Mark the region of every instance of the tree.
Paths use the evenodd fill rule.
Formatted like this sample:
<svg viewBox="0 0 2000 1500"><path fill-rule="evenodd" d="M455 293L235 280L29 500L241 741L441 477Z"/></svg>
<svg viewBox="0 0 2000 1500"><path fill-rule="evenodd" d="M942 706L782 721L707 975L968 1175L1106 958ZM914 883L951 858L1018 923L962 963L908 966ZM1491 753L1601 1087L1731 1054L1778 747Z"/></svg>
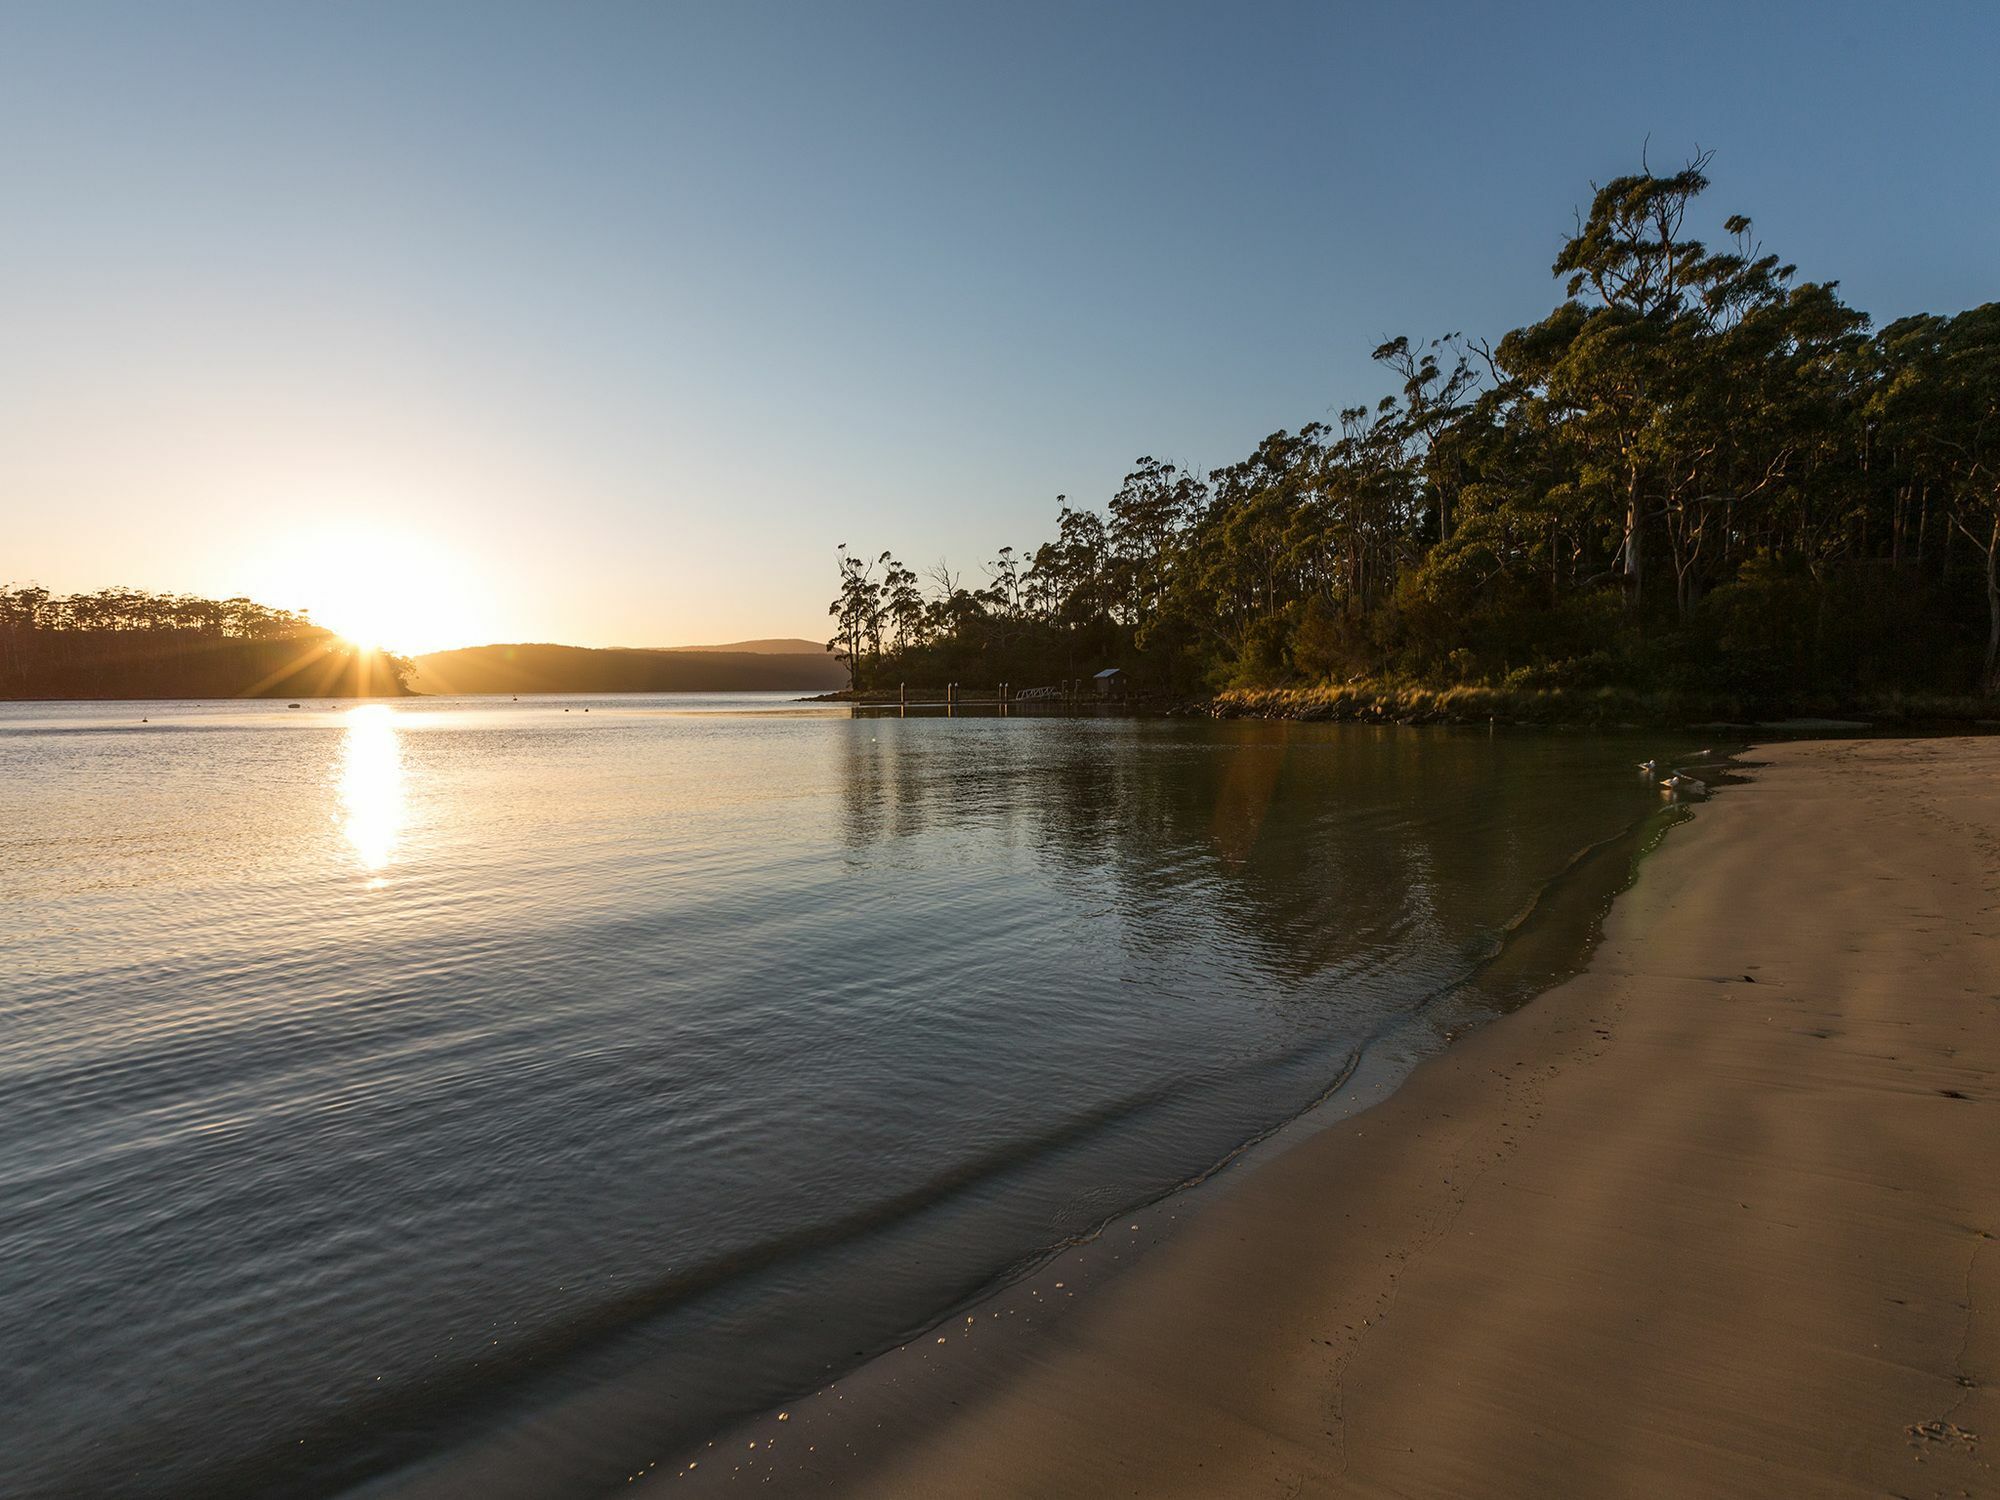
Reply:
<svg viewBox="0 0 2000 1500"><path fill-rule="evenodd" d="M315 625L302 613L269 607L244 598L219 601L119 587L61 598L38 586L0 587L0 697L32 698L330 696L365 696L402 694L413 664L402 658L356 646Z"/></svg>
<svg viewBox="0 0 2000 1500"><path fill-rule="evenodd" d="M867 675L871 656L879 656L884 616L882 583L873 577L873 565L849 553L844 542L838 546L840 590L827 611L836 621L836 629L827 647L849 668L851 685L857 692L868 686ZM884 552L879 562L890 563L890 554Z"/></svg>
<svg viewBox="0 0 2000 1500"><path fill-rule="evenodd" d="M1183 533L1207 500L1206 487L1198 477L1151 457L1143 457L1110 501L1108 538L1117 575L1118 596L1128 622L1141 627L1156 612L1169 587L1172 564Z"/></svg>
<svg viewBox="0 0 2000 1500"><path fill-rule="evenodd" d="M1204 475L1142 457L1100 511L1059 496L1055 536L1027 550L1001 549L975 591L942 565L923 590L884 553L898 672L1045 681L1116 663L1138 684L1261 682L1357 671L1429 681L1711 686L1726 694L1853 694L1870 685L2000 689L2000 494L1994 443L2000 311L1905 319L1875 336L1832 281L1805 281L1756 241L1749 217L1723 218L1713 248L1693 231L1712 157L1699 152L1676 172L1637 171L1597 187L1552 264L1563 294L1547 315L1496 340L1390 338L1372 351L1395 388L1324 421L1271 433L1243 458ZM864 572L844 581L834 613L859 622L855 660L880 649Z"/></svg>
<svg viewBox="0 0 2000 1500"><path fill-rule="evenodd" d="M1401 449L1402 465L1425 476L1436 518L1436 541L1443 542L1450 534L1452 499L1463 479L1450 444L1439 447L1439 438L1450 430L1479 386L1479 378L1459 334L1450 334L1414 349L1405 335L1386 342L1375 349L1371 358L1393 370L1402 379L1401 408L1383 408L1381 439L1393 438ZM1442 357L1450 360L1448 369L1439 363Z"/></svg>
<svg viewBox="0 0 2000 1500"><path fill-rule="evenodd" d="M897 651L904 652L923 645L927 638L924 603L916 574L884 553L887 569L883 581L885 604Z"/></svg>
<svg viewBox="0 0 2000 1500"><path fill-rule="evenodd" d="M1918 472L1948 500L1951 524L1978 554L1988 619L1982 676L1988 691L2000 691L2000 303L1988 303L1951 318L1920 314L1886 327L1877 341L1888 377L1875 398L1874 407L1912 454Z"/></svg>

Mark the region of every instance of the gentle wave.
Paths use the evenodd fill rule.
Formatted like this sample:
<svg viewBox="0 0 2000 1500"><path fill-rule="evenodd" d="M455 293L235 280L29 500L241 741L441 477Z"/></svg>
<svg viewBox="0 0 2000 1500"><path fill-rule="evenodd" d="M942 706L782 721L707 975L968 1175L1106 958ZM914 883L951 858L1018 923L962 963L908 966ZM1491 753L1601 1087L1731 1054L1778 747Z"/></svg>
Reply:
<svg viewBox="0 0 2000 1500"><path fill-rule="evenodd" d="M28 705L0 708L0 890L15 920L0 937L0 1344L2 1492L120 1494L326 1493L522 1422L548 1439L520 1492L566 1493L624 1473L630 1443L713 1424L799 1390L1122 1210L1194 1179L1327 1093L1367 1048L1421 1014L1499 1003L1527 980L1501 972L1525 907L1658 806L1618 738L1086 718L856 719L766 698L725 701L429 700L353 711L252 705ZM573 1395L616 1385L618 1416L572 1417Z"/></svg>

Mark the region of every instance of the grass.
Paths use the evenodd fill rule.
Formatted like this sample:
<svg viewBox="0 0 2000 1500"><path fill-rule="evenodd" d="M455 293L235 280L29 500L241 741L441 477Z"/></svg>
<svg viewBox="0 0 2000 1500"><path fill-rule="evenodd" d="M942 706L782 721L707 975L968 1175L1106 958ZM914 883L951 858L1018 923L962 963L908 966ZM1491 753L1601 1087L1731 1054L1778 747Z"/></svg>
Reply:
<svg viewBox="0 0 2000 1500"><path fill-rule="evenodd" d="M1436 687L1385 680L1361 680L1320 686L1224 690L1204 706L1214 717L1412 723L1502 723L1663 726L1721 722L1748 723L1798 717L1856 718L1876 724L2000 724L2000 698L1971 695L1882 694L1847 700L1804 695L1784 701L1748 701L1728 695L1602 687L1593 689L1527 688L1478 685Z"/></svg>

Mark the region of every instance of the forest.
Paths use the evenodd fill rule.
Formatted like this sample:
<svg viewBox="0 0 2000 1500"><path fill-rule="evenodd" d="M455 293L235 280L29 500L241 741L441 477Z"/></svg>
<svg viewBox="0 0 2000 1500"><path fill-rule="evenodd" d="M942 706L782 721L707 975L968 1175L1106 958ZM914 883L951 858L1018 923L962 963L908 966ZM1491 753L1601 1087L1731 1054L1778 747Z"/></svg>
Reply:
<svg viewBox="0 0 2000 1500"><path fill-rule="evenodd" d="M1118 665L1140 691L1177 695L1363 682L1393 689L1494 689L1523 695L1666 694L1681 702L1763 711L1863 704L1902 694L1981 696L2000 692L2000 302L1951 315L1910 315L1882 327L1760 245L1746 216L1722 218L1717 239L1694 237L1710 153L1666 175L1645 170L1598 185L1553 262L1563 299L1540 321L1497 337L1394 338L1372 351L1385 385L1379 401L1267 437L1239 462L1205 473L1142 457L1101 512L1059 496L1053 538L1028 548L1001 547L975 583L943 563L921 575L892 556L841 548L832 642L860 692L908 683L1047 685Z"/></svg>
<svg viewBox="0 0 2000 1500"><path fill-rule="evenodd" d="M0 586L0 699L141 699L219 697L395 696L403 694L410 664L404 659L354 646L300 614L237 598L218 601L184 595L117 589L57 597L44 588Z"/></svg>

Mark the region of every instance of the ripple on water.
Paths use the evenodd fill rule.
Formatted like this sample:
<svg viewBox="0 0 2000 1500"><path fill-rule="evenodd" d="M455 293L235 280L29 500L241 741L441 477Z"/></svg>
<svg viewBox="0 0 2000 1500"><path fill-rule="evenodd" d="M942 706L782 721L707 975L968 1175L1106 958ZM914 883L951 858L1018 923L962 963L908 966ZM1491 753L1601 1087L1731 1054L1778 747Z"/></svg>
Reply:
<svg viewBox="0 0 2000 1500"><path fill-rule="evenodd" d="M1191 1175L1325 1090L1368 1042L1456 979L1569 856L1654 806L1628 741L1201 721L866 719L770 712L770 700L592 700L588 721L554 703L462 699L285 714L239 704L146 705L147 730L127 733L121 705L0 706L0 1023L0 1398L9 1414L0 1493L95 1493L224 1495L326 1489L438 1451L531 1409L548 1435L522 1482L557 1494L624 1475L632 1431L657 1444L811 1385L828 1365L881 1346L1052 1244ZM644 1410L582 1408L572 1396L639 1370Z"/></svg>

